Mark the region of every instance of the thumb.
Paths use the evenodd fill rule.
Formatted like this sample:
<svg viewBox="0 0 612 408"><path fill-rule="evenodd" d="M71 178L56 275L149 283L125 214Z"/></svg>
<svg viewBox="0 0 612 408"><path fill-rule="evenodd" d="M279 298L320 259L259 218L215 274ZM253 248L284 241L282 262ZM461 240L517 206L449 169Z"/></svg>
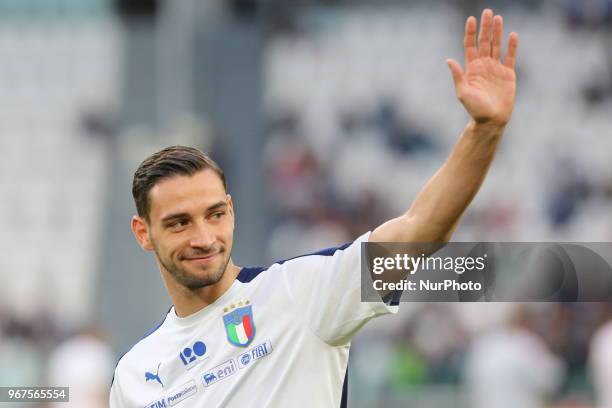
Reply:
<svg viewBox="0 0 612 408"><path fill-rule="evenodd" d="M447 59L446 61L449 68L452 74L453 80L455 84L456 89L457 88L463 83L464 79L464 74L462 69L459 63L456 61L452 59Z"/></svg>

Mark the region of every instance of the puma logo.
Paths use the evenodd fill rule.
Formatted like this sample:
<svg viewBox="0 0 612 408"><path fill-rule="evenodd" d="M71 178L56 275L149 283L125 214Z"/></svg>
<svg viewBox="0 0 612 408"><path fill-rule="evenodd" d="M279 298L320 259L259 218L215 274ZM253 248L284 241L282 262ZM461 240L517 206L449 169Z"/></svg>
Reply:
<svg viewBox="0 0 612 408"><path fill-rule="evenodd" d="M156 373L154 374L150 372L145 372L145 380L147 383L150 379L152 381L154 380L158 382L162 387L164 386L158 374L161 363L161 361L158 365Z"/></svg>

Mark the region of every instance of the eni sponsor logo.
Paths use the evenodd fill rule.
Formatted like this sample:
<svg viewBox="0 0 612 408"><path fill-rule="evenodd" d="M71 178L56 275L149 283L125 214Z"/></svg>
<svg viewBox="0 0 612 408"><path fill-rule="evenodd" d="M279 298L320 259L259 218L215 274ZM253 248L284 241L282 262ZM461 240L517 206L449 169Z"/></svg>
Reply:
<svg viewBox="0 0 612 408"><path fill-rule="evenodd" d="M192 380L185 384L181 387L175 392L168 394L167 399L169 406L174 406L197 393L197 386L195 380Z"/></svg>
<svg viewBox="0 0 612 408"><path fill-rule="evenodd" d="M232 359L217 366L212 369L207 371L202 374L202 381L204 386L208 387L223 379L228 377L234 374L237 370L237 366L234 360Z"/></svg>
<svg viewBox="0 0 612 408"><path fill-rule="evenodd" d="M271 340L264 341L265 342L255 346L243 353L237 357L238 364L240 369L245 368L253 363L257 360L268 355L273 351L272 349Z"/></svg>

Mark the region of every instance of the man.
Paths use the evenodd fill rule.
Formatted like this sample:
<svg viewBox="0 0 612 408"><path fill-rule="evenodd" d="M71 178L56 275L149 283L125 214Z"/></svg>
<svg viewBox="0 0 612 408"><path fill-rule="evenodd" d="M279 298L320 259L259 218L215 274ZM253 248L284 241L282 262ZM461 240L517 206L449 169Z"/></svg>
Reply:
<svg viewBox="0 0 612 408"><path fill-rule="evenodd" d="M141 248L154 252L164 282L174 305L158 328L138 343L118 361L109 401L112 408L187 406L309 406L314 407L337 406L345 402L342 393L351 338L371 318L398 310L391 302L364 303L360 301L360 243L365 242L448 242L462 214L482 183L513 109L516 85L514 68L518 39L515 33L510 34L508 53L501 63L503 20L488 9L483 12L478 40L476 19L471 17L466 21L465 44L465 70L456 61L448 60L458 97L472 118L446 162L428 183L405 214L389 221L347 245L277 263L267 268L238 267L231 260L234 224L234 206L226 188L223 172L215 163L196 149L173 146L156 153L144 161L135 173L133 191L138 213L132 220L132 230Z"/></svg>

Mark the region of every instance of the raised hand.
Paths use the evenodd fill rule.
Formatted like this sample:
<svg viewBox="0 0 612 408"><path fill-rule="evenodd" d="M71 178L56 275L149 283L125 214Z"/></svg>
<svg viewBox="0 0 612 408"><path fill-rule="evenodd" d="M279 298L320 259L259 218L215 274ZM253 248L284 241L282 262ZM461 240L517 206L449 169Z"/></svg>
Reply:
<svg viewBox="0 0 612 408"><path fill-rule="evenodd" d="M476 41L477 21L475 17L469 17L466 22L464 43L465 57L465 71L457 61L450 59L447 62L452 73L457 96L475 122L479 124L489 124L505 126L510 119L514 104L516 92L516 83L515 64L518 45L518 35L512 31L509 37L507 54L501 62L503 29L503 18L499 15L494 16L492 10L486 8L482 14L478 42Z"/></svg>

